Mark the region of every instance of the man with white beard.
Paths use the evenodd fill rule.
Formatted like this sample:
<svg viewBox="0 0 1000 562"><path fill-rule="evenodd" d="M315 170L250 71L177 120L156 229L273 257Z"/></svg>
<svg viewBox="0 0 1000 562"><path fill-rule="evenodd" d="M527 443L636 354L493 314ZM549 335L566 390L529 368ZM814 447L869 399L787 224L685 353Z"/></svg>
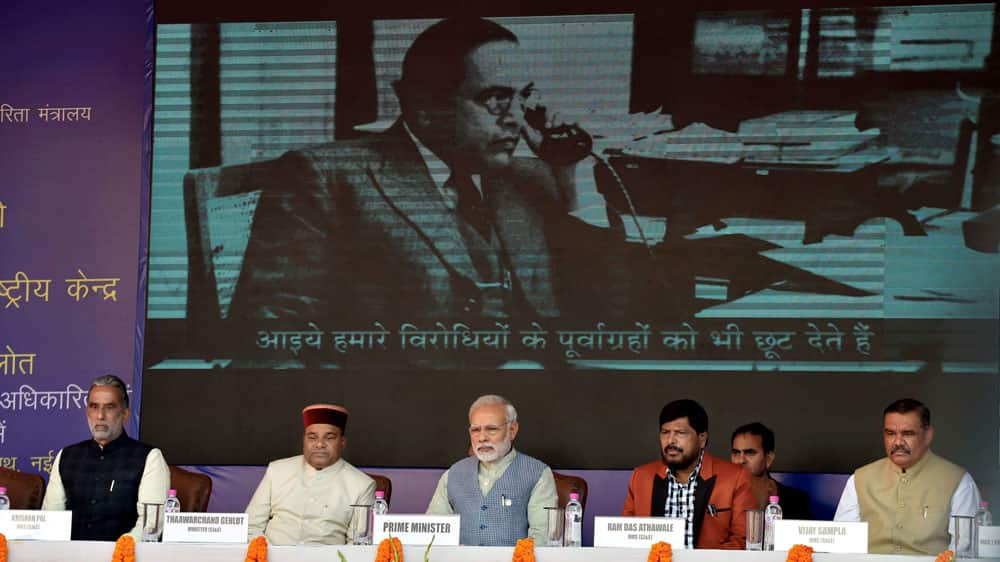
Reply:
<svg viewBox="0 0 1000 562"><path fill-rule="evenodd" d="M551 469L539 460L517 451L512 446L519 429L516 410L508 399L495 395L484 395L475 400L469 410L469 433L473 455L456 462L442 475L427 510L428 514L461 514L460 542L464 545L493 546L512 546L521 538L530 537L540 544L544 544L547 525L545 508L558 506L557 492Z"/></svg>
<svg viewBox="0 0 1000 562"><path fill-rule="evenodd" d="M71 540L113 541L128 532L137 540L141 538L143 503L165 503L170 482L169 468L160 450L130 438L124 428L130 416L128 388L119 377L109 374L93 379L88 391L86 415L92 438L63 448L54 458L42 510L72 510Z"/></svg>

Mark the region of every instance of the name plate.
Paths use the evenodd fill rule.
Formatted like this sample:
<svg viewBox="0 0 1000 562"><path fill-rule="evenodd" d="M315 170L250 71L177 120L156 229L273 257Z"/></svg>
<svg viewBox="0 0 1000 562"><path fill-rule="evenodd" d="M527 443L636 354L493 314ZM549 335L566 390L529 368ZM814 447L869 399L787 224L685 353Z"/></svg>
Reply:
<svg viewBox="0 0 1000 562"><path fill-rule="evenodd" d="M979 528L979 550L978 552L979 558L1000 558L1000 527L996 526L985 526Z"/></svg>
<svg viewBox="0 0 1000 562"><path fill-rule="evenodd" d="M775 523L775 550L786 551L796 544L801 544L812 547L816 552L835 553L857 553L866 554L868 550L868 522L842 522L795 520L780 520Z"/></svg>
<svg viewBox="0 0 1000 562"><path fill-rule="evenodd" d="M164 528L162 538L163 542L212 543L236 543L243 544L247 543L248 523L248 516L244 513L197 513L180 512L165 514Z"/></svg>
<svg viewBox="0 0 1000 562"><path fill-rule="evenodd" d="M646 517L600 517L594 517L594 547L601 547L640 548L648 550L652 544L662 541L669 543L674 550L681 550L685 548L685 520L680 518Z"/></svg>
<svg viewBox="0 0 1000 562"><path fill-rule="evenodd" d="M11 540L69 541L71 537L72 521L72 511L10 510L0 511L0 532Z"/></svg>
<svg viewBox="0 0 1000 562"><path fill-rule="evenodd" d="M433 537L435 546L458 546L460 542L460 515L390 514L374 515L373 541L376 545L382 540L391 536L397 538L405 545L429 545Z"/></svg>

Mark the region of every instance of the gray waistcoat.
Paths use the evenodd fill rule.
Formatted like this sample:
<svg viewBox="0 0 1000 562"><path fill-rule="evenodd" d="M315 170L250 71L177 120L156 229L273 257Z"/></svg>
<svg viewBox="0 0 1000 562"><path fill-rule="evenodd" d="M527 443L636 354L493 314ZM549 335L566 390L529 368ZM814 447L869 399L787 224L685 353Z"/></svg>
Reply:
<svg viewBox="0 0 1000 562"><path fill-rule="evenodd" d="M447 487L449 501L455 512L461 514L461 528L460 541L462 545L495 546L512 546L520 539L528 536L528 521L527 508L531 492L546 467L543 463L525 454L518 452L513 461L494 485L489 494L484 498L480 489L478 477L478 457L472 456L457 462L450 468Z"/></svg>

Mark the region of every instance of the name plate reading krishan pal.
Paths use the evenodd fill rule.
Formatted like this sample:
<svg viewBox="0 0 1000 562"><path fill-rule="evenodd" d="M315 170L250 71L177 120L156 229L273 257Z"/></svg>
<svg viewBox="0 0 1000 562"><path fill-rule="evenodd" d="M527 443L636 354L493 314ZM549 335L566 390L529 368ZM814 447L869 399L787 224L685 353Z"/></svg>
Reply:
<svg viewBox="0 0 1000 562"><path fill-rule="evenodd" d="M164 542L205 543L234 543L243 544L247 543L248 523L248 516L244 513L194 513L181 512L165 514L164 530L162 538Z"/></svg>
<svg viewBox="0 0 1000 562"><path fill-rule="evenodd" d="M0 531L10 540L70 541L71 537L72 511L9 510L0 512Z"/></svg>
<svg viewBox="0 0 1000 562"><path fill-rule="evenodd" d="M1000 558L1000 526L984 526L979 528L979 549L978 553L980 558Z"/></svg>
<svg viewBox="0 0 1000 562"><path fill-rule="evenodd" d="M674 550L685 549L685 520L678 518L646 517L594 517L594 547L601 547L640 548L648 550L652 544L661 541L669 543Z"/></svg>
<svg viewBox="0 0 1000 562"><path fill-rule="evenodd" d="M397 538L405 545L429 545L433 537L435 546L458 546L460 539L460 515L392 514L374 515L373 541L377 544L382 540L391 536Z"/></svg>
<svg viewBox="0 0 1000 562"><path fill-rule="evenodd" d="M775 550L784 551L790 550L793 545L800 544L812 547L816 552L835 553L857 553L866 554L868 550L868 522L841 522L794 520L778 520L775 526Z"/></svg>

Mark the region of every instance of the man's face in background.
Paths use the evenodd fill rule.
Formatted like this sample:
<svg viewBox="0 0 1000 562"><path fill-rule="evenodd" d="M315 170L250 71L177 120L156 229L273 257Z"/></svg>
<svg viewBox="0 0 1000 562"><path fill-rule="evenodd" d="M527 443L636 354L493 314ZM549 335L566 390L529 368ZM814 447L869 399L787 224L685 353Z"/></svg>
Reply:
<svg viewBox="0 0 1000 562"><path fill-rule="evenodd" d="M418 137L451 167L468 174L480 174L504 169L510 165L513 152L519 143L523 121L522 96L530 90L530 83L523 77L522 70L526 67L521 63L519 45L510 41L492 41L476 47L464 57L463 80L450 94L441 94L439 99L424 102Z"/></svg>
<svg viewBox="0 0 1000 562"><path fill-rule="evenodd" d="M750 433L742 433L736 435L733 439L731 447L731 462L744 466L749 470L754 477L762 477L766 475L774 459L774 452L763 453L763 440L761 436Z"/></svg>

